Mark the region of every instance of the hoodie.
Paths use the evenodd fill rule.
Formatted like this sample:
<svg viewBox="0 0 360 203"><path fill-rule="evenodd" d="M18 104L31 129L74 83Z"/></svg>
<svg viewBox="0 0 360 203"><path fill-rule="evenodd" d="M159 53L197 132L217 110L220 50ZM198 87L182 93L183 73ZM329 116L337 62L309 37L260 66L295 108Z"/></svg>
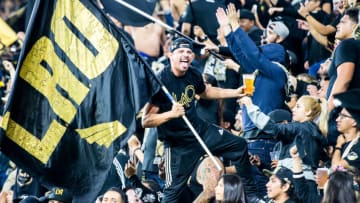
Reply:
<svg viewBox="0 0 360 203"><path fill-rule="evenodd" d="M273 43L257 47L247 34L240 28L226 36L227 43L231 52L236 60L244 71L244 73L253 73L256 69L258 73L254 82L255 90L252 97L253 103L260 107L261 110L266 114L276 109L280 109L284 107L285 97L285 87L287 80L287 76L283 69L277 64L272 62L277 62L285 65L286 57L286 52L282 45ZM244 132L256 129L256 127L249 118L244 107L243 119L244 127Z"/></svg>

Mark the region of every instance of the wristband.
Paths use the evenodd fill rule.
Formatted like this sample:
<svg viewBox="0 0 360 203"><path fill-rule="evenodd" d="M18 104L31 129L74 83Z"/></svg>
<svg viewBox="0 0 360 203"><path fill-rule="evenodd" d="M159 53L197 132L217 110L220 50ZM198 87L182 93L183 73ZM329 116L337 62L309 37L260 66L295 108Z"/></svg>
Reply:
<svg viewBox="0 0 360 203"><path fill-rule="evenodd" d="M335 150L340 150L341 152L342 148L338 147L335 147Z"/></svg>
<svg viewBox="0 0 360 203"><path fill-rule="evenodd" d="M203 42L207 40L208 38L208 36L204 35L206 36L201 37L200 36L198 40L200 41L198 42Z"/></svg>
<svg viewBox="0 0 360 203"><path fill-rule="evenodd" d="M136 151L140 150L141 152L141 148L139 147L138 147L133 150L133 154L135 154Z"/></svg>

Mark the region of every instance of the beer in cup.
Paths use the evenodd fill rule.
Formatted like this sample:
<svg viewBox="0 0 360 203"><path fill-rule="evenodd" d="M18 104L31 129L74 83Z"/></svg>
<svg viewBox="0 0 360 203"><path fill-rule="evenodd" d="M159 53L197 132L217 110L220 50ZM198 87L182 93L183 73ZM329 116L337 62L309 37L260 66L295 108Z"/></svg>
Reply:
<svg viewBox="0 0 360 203"><path fill-rule="evenodd" d="M329 169L327 168L318 168L316 172L317 177L318 181L318 188L323 189L325 184L328 179L329 173L328 175Z"/></svg>
<svg viewBox="0 0 360 203"><path fill-rule="evenodd" d="M255 75L253 74L243 74L243 79L244 89L244 93L247 95L253 95L254 89L254 85Z"/></svg>

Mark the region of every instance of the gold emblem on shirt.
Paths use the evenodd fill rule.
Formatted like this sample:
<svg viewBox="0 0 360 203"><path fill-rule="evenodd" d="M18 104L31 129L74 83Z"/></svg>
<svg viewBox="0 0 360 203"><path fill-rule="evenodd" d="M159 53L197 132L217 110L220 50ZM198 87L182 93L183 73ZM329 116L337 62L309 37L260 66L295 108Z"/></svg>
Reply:
<svg viewBox="0 0 360 203"><path fill-rule="evenodd" d="M192 102L194 98L196 93L195 92L195 87L193 85L189 85L185 88L184 92L181 93L181 97L179 101L175 93L173 91L172 95L175 101L176 101L180 104L181 104L185 107L190 107L190 103Z"/></svg>
<svg viewBox="0 0 360 203"><path fill-rule="evenodd" d="M355 152L350 152L347 156L348 160L352 161L358 159L358 154Z"/></svg>

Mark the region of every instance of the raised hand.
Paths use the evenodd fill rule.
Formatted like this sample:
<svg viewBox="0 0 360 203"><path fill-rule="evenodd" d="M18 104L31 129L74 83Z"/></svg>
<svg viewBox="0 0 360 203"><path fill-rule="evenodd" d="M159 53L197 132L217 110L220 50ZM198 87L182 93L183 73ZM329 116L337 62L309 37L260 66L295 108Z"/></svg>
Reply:
<svg viewBox="0 0 360 203"><path fill-rule="evenodd" d="M297 12L303 17L305 18L308 14L309 16L309 9L308 11L307 7L304 6L303 3L300 3L300 6Z"/></svg>
<svg viewBox="0 0 360 203"><path fill-rule="evenodd" d="M134 175L136 175L136 164L132 161L130 160L129 159L127 164L125 164L125 168L124 173L127 178L129 178Z"/></svg>
<svg viewBox="0 0 360 203"><path fill-rule="evenodd" d="M255 166L259 167L261 164L261 160L259 156L255 154L256 155L250 155L249 158L250 163Z"/></svg>
<svg viewBox="0 0 360 203"><path fill-rule="evenodd" d="M236 10L236 8L234 4L230 3L227 8L226 10L227 16L229 20L229 22L231 25L233 29L234 30L238 28L239 26L239 22L238 24L240 17L240 11L238 10Z"/></svg>
<svg viewBox="0 0 360 203"><path fill-rule="evenodd" d="M224 9L220 7L219 7L216 12L216 14L217 20L219 24L221 27L226 26L230 25L229 24L229 20Z"/></svg>

